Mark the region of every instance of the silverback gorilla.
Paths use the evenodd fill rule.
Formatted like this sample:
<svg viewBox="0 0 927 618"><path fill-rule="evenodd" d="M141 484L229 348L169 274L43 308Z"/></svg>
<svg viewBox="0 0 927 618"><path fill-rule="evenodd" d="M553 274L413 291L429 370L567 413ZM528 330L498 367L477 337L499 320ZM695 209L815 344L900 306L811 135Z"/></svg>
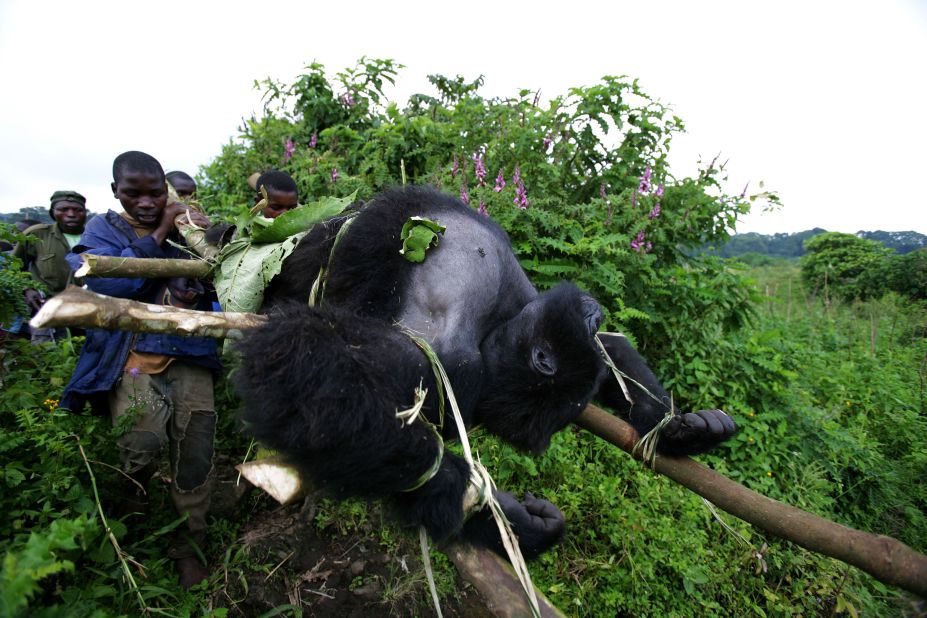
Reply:
<svg viewBox="0 0 927 618"><path fill-rule="evenodd" d="M315 226L297 247L266 291L264 310L272 316L268 324L251 332L240 345L242 364L236 383L244 404L243 420L247 431L304 470L315 482L337 495L389 498L403 524L423 526L438 541L456 534L502 552L498 534L486 508L464 520L463 500L470 476L467 462L444 449L434 430L425 422L403 423L395 414L412 406L416 387L428 389L422 414L450 440L456 437L453 420L439 421L436 381L429 360L405 331L415 332L430 343L447 371L467 427L479 425L520 448L537 454L595 398L626 416L641 436L657 425L666 413L669 398L643 360L622 336L601 337L615 365L655 396L656 400L629 381L632 404L627 402L608 370L594 339L603 315L596 301L568 282L539 295L520 267L502 228L456 199L430 188L412 187L384 192L361 208L336 243L336 235L349 217L340 217ZM522 501L505 491L495 493L517 536L524 556L533 558L560 540L564 530L563 516L553 504L526 494ZM705 451L737 431L732 420L719 409L675 416L661 431L657 450L666 454L692 454ZM423 263L412 263L400 254L402 226L413 216L424 217L447 227L437 246L428 249ZM306 303L322 267L323 298L311 309Z"/></svg>

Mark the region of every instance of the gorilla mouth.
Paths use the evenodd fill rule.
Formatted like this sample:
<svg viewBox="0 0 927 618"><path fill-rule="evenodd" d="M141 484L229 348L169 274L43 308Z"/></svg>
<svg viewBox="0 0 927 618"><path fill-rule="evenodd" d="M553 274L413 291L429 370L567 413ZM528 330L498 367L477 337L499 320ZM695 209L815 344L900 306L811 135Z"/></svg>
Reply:
<svg viewBox="0 0 927 618"><path fill-rule="evenodd" d="M552 404L548 401L527 407L522 399L519 406L513 402L495 407L493 411L480 414L482 424L489 432L507 441L520 450L537 455L543 453L549 446L552 436L566 427L583 411L586 402Z"/></svg>

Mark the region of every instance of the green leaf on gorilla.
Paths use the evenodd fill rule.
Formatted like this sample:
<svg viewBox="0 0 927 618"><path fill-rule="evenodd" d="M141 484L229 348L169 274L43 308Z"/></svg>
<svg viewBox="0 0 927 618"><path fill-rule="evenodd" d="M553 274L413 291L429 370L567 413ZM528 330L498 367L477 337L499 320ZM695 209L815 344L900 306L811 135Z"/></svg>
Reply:
<svg viewBox="0 0 927 618"><path fill-rule="evenodd" d="M400 252L409 262L420 263L424 261L426 250L433 246L437 246L440 235L447 229L438 223L418 216L409 218L403 226L400 237L404 244Z"/></svg>

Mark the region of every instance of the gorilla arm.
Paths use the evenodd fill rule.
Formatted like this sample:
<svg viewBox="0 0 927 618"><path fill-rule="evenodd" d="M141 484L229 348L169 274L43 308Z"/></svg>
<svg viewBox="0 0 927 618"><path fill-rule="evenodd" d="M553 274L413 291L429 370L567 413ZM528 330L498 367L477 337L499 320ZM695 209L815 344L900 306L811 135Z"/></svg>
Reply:
<svg viewBox="0 0 927 618"><path fill-rule="evenodd" d="M618 369L632 379L625 381L632 402L628 402L614 376L608 376L602 383L594 399L615 410L625 417L642 438L663 419L671 404L670 397L640 355L625 337L614 333L599 333L599 337L606 351ZM671 456L691 455L705 452L731 437L738 430L732 419L721 410L704 410L693 413L677 414L662 428L657 445L658 452Z"/></svg>

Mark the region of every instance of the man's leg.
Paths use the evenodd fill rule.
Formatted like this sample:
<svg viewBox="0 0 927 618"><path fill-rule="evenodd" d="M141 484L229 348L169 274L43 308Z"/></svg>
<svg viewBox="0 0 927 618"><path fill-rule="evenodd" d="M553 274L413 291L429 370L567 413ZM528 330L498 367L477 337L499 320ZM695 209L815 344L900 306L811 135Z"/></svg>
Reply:
<svg viewBox="0 0 927 618"><path fill-rule="evenodd" d="M167 426L171 411L158 377L145 374L134 375L126 373L109 395L109 407L113 426L123 426L126 430L117 440L123 471L131 478L124 478L120 499L119 510L125 515L147 511L147 483L156 471L160 451L168 443Z"/></svg>
<svg viewBox="0 0 927 618"><path fill-rule="evenodd" d="M206 539L207 521L212 481L212 462L216 422L214 406L212 373L207 369L174 361L166 372L173 406L173 414L170 425L171 463L172 476L171 497L178 514L188 514L186 534L181 534L172 546L169 555L176 560L181 574L181 582L186 588L206 578L207 573L196 559L197 547L202 548Z"/></svg>

